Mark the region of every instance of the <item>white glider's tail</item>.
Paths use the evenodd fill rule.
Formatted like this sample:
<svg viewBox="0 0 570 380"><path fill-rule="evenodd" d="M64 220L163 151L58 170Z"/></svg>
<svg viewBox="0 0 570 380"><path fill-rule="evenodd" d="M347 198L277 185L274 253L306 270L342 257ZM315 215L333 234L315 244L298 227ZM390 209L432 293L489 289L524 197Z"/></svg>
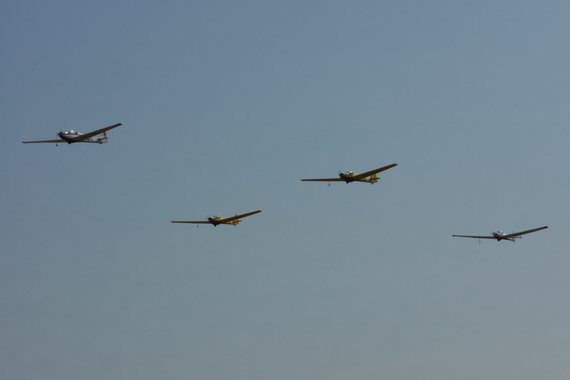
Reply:
<svg viewBox="0 0 570 380"><path fill-rule="evenodd" d="M101 144L106 143L108 142L108 138L106 132L106 131L99 135L99 137L97 137L96 142L100 143Z"/></svg>

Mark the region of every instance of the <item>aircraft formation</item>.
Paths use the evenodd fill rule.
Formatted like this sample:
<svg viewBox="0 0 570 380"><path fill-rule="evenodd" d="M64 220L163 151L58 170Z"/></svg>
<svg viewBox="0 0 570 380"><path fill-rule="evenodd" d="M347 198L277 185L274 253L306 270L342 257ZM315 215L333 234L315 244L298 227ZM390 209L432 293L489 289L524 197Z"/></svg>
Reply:
<svg viewBox="0 0 570 380"><path fill-rule="evenodd" d="M76 143L90 143L103 144L108 142L107 132L122 125L122 123L117 123L104 128L85 133L81 133L75 130L63 131L56 134L60 139L21 141L25 144L36 143L65 143L69 144ZM307 182L326 182L330 185L331 182L344 182L347 184L354 182L368 183L373 185L377 183L380 179L377 174L396 167L398 163L394 163L361 173L356 173L352 171L344 171L339 173L337 177L323 178L304 178L300 181ZM214 216L209 217L205 220L174 220L170 223L183 224L194 224L198 227L201 224L210 224L216 227L219 225L231 225L236 226L241 223L243 218L248 217L261 212L261 209L241 214L237 214L228 217ZM495 231L488 235L452 235L452 237L471 238L480 240L485 239L497 240L499 242L503 240L514 242L519 239L524 235L543 230L548 228L548 225L508 234L501 230Z"/></svg>

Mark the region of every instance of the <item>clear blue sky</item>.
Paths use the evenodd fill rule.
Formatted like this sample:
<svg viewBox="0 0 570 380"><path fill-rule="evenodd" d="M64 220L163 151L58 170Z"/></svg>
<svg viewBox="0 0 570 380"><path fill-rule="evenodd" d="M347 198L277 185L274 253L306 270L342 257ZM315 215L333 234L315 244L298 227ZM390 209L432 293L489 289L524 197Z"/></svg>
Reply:
<svg viewBox="0 0 570 380"><path fill-rule="evenodd" d="M57 379L342 380L346 379L501 380L561 379L570 377L569 225L570 61L570 3L566 1L223 1L153 1L5 1L0 4L0 88L2 137L0 144L0 379ZM51 138L61 129L91 130L122 121L107 145L22 145L21 140ZM334 175L340 170L363 171L398 161L376 186L300 183L301 177ZM264 210L235 227L171 225L170 220L255 210ZM513 243L450 238L453 233L488 233L494 229L517 230L548 224L550 228Z"/></svg>

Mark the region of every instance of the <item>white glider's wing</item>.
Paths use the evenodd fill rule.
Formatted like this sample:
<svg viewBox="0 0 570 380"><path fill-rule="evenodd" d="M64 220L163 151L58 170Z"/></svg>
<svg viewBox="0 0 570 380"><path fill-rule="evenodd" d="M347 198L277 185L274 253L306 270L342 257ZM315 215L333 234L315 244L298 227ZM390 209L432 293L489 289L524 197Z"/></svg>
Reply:
<svg viewBox="0 0 570 380"><path fill-rule="evenodd" d="M118 127L122 125L122 123L116 123L116 124L94 131L83 134L78 137L79 140L86 140L90 138L106 132L110 130Z"/></svg>
<svg viewBox="0 0 570 380"><path fill-rule="evenodd" d="M472 238L479 239L496 239L496 237L492 236L482 236L464 235L451 235L454 237Z"/></svg>
<svg viewBox="0 0 570 380"><path fill-rule="evenodd" d="M56 139L58 140L46 140L28 141L23 141L21 142L25 144L34 143L64 143L65 141L61 139Z"/></svg>
<svg viewBox="0 0 570 380"><path fill-rule="evenodd" d="M505 239L511 238L515 238L523 235L541 230L546 229L549 227L547 226L544 226L540 227L523 231L519 232L512 233L504 236L503 238L507 238Z"/></svg>
<svg viewBox="0 0 570 380"><path fill-rule="evenodd" d="M392 168L398 165L397 163L395 163L376 169L363 173L355 175L353 178L357 180L366 179L364 178L370 177L370 176L384 171Z"/></svg>
<svg viewBox="0 0 570 380"><path fill-rule="evenodd" d="M230 222L236 220L259 213L262 210L257 210L255 211L254 211L239 215L237 215L219 220L220 223L225 223Z"/></svg>

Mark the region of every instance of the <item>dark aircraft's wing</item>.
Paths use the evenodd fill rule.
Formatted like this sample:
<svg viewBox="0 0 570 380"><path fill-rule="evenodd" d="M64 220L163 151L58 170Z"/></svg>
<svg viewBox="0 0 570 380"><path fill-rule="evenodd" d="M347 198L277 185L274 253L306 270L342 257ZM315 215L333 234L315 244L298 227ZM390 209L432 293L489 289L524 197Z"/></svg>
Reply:
<svg viewBox="0 0 570 380"><path fill-rule="evenodd" d="M504 236L503 238L513 238L518 237L523 235L541 230L546 229L549 227L547 226L544 226L540 227L532 229L519 232L512 233Z"/></svg>
<svg viewBox="0 0 570 380"><path fill-rule="evenodd" d="M392 168L398 165L397 163L394 163L389 165L376 169L363 173L355 175L353 178L357 180L360 180L366 178L370 176L384 171Z"/></svg>
<svg viewBox="0 0 570 380"><path fill-rule="evenodd" d="M497 239L493 236L482 236L464 235L451 235L454 237L472 238L481 239ZM504 238L503 236L502 238Z"/></svg>
<svg viewBox="0 0 570 380"><path fill-rule="evenodd" d="M122 123L118 123L113 125L112 125L105 128L83 134L78 138L81 140L86 140L90 138L98 135L110 130L118 127L122 125Z"/></svg>
<svg viewBox="0 0 570 380"><path fill-rule="evenodd" d="M305 181L320 182L344 182L344 180L337 177L335 178L319 178L305 179L301 179L301 181Z"/></svg>
<svg viewBox="0 0 570 380"><path fill-rule="evenodd" d="M61 139L56 139L58 140L47 140L29 141L23 141L22 143L26 144L31 143L61 143L65 142L65 141Z"/></svg>
<svg viewBox="0 0 570 380"><path fill-rule="evenodd" d="M255 211L254 211L239 215L237 215L219 220L220 223L225 223L240 219L245 217L253 215L258 213L262 211L261 210L257 210Z"/></svg>
<svg viewBox="0 0 570 380"><path fill-rule="evenodd" d="M212 224L208 221L203 221L204 220L200 221L171 221L171 223L176 223L193 224Z"/></svg>

